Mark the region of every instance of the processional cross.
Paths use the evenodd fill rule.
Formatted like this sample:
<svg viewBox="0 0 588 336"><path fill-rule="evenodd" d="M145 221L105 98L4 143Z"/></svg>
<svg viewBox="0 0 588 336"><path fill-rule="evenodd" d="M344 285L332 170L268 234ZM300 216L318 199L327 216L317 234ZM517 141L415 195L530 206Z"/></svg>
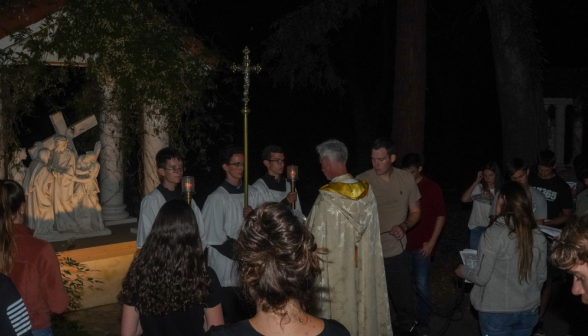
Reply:
<svg viewBox="0 0 588 336"><path fill-rule="evenodd" d="M229 68L234 72L238 71L244 75L244 82L243 89L244 87L243 100L244 106L241 111L244 117L244 205L248 207L248 114L252 111L248 108L249 96L248 98L250 83L250 73L253 72L258 73L262 70L260 65L251 66L251 62L249 56L250 52L247 46L243 51L244 57L243 63L239 65L234 64Z"/></svg>
<svg viewBox="0 0 588 336"><path fill-rule="evenodd" d="M93 127L98 125L97 118L93 115L86 118L70 127L68 127L61 112L58 112L50 115L50 118L56 133L48 138L42 141L42 146L35 146L27 150L32 159L34 159L39 149L43 148L54 149L54 138L58 135L64 135L68 140L68 147L70 147L77 157L77 151L73 142L73 139Z"/></svg>

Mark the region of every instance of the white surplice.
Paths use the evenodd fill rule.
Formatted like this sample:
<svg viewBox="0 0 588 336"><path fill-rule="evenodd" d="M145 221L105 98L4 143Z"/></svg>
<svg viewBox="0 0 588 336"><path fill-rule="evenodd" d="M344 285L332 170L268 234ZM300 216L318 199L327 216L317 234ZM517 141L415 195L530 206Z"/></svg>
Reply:
<svg viewBox="0 0 588 336"><path fill-rule="evenodd" d="M142 248L152 228L155 219L160 209L166 202L164 197L159 190L155 189L142 200L140 208L136 246L138 248ZM195 214L201 239L202 241L203 233L203 218L200 210L193 199L191 202L191 207ZM203 241L203 250L206 246Z"/></svg>
<svg viewBox="0 0 588 336"><path fill-rule="evenodd" d="M243 215L244 201L244 193L230 194L224 187L220 186L208 196L203 208L204 227L203 242L208 248L208 265L214 270L218 277L222 287L234 287L238 285L238 278L234 261L226 257L209 245L221 245L227 240L227 236L237 240L239 232L244 221ZM262 204L259 193L254 187L250 186L248 202L253 209Z"/></svg>
<svg viewBox="0 0 588 336"><path fill-rule="evenodd" d="M284 199L286 198L291 190L291 185L286 179L286 191L271 190L263 180L263 179L259 178L253 185L259 192L262 203L269 202L276 202L280 203ZM298 197L295 203L296 210L301 210L300 202L300 198Z"/></svg>

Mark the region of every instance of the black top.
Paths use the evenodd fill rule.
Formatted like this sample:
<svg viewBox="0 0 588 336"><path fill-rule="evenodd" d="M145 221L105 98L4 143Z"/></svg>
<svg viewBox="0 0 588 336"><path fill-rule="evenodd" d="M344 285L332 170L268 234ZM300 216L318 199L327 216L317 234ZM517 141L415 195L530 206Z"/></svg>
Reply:
<svg viewBox="0 0 588 336"><path fill-rule="evenodd" d="M547 208L548 212L547 215L548 219L552 219L558 217L562 209L573 209L573 200L570 186L559 176L557 175L549 179L543 179L533 174L529 178L529 185L542 192L545 196L547 203Z"/></svg>
<svg viewBox="0 0 588 336"><path fill-rule="evenodd" d="M20 295L16 288L8 277L0 273L0 335L5 336L14 336L18 335L25 336L32 336L31 327L28 312Z"/></svg>
<svg viewBox="0 0 588 336"><path fill-rule="evenodd" d="M205 334L211 336L264 336L253 328L248 320L244 320L231 325L215 326L211 327L209 331ZM340 323L334 320L328 319L322 319L324 322L324 330L316 336L345 336L350 335L349 331Z"/></svg>
<svg viewBox="0 0 588 336"><path fill-rule="evenodd" d="M180 184L176 185L176 187L173 192L163 186L163 184L160 184L157 188L163 196L166 202L173 200L183 200L181 186Z"/></svg>
<svg viewBox="0 0 588 336"><path fill-rule="evenodd" d="M243 183L244 182L240 181L241 182L239 186L235 186L230 183L226 180L224 180L221 185L229 194L243 194L244 192Z"/></svg>
<svg viewBox="0 0 588 336"><path fill-rule="evenodd" d="M283 192L286 191L286 180L284 177L278 176L277 178L267 173L263 176L262 175L262 180L263 180L270 190L281 191Z"/></svg>
<svg viewBox="0 0 588 336"><path fill-rule="evenodd" d="M145 336L174 335L205 335L203 327L204 323L204 308L213 308L222 302L222 295L220 283L216 274L212 268L207 267L208 274L211 280L211 285L210 292L205 305L196 305L192 306L185 311L173 311L169 312L165 315L144 315L140 313L140 322Z"/></svg>

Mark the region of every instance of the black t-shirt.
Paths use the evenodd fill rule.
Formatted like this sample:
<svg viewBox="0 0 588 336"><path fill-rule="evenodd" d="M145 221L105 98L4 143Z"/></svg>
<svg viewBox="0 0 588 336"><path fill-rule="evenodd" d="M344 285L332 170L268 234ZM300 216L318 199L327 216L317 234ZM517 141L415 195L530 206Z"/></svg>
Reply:
<svg viewBox="0 0 588 336"><path fill-rule="evenodd" d="M22 336L32 336L31 327L28 312L20 295L16 288L8 277L0 273L0 335L5 336L19 335Z"/></svg>
<svg viewBox="0 0 588 336"><path fill-rule="evenodd" d="M195 305L189 308L185 311L175 311L169 312L165 315L145 315L140 313L140 322L145 336L174 335L205 335L203 327L204 323L204 308L213 308L222 302L222 295L220 283L216 274L212 268L207 267L208 274L211 280L211 286L209 295L205 305Z"/></svg>
<svg viewBox="0 0 588 336"><path fill-rule="evenodd" d="M529 178L529 185L542 192L546 198L548 211L547 215L548 219L552 219L558 217L562 209L573 209L573 199L570 186L560 177L556 175L549 179L543 179L533 174Z"/></svg>
<svg viewBox="0 0 588 336"><path fill-rule="evenodd" d="M264 336L253 328L248 319L234 324L219 326L214 326L205 334L208 336ZM322 319L324 322L324 330L316 336L345 336L350 335L349 331L340 323L331 319Z"/></svg>

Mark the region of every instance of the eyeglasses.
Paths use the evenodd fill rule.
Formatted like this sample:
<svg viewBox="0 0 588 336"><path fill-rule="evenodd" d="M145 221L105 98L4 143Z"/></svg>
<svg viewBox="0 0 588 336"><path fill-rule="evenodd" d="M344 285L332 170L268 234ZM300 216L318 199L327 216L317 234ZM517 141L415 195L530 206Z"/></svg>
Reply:
<svg viewBox="0 0 588 336"><path fill-rule="evenodd" d="M230 163L227 165L238 167L236 168L240 168L244 166L244 163L240 162L235 162L237 163Z"/></svg>
<svg viewBox="0 0 588 336"><path fill-rule="evenodd" d="M285 164L286 161L281 159L276 159L274 160L267 160L270 162L275 162L279 165L281 164Z"/></svg>
<svg viewBox="0 0 588 336"><path fill-rule="evenodd" d="M179 172L184 172L186 169L186 167L180 166L178 167L165 168L166 171L170 171L174 173Z"/></svg>

